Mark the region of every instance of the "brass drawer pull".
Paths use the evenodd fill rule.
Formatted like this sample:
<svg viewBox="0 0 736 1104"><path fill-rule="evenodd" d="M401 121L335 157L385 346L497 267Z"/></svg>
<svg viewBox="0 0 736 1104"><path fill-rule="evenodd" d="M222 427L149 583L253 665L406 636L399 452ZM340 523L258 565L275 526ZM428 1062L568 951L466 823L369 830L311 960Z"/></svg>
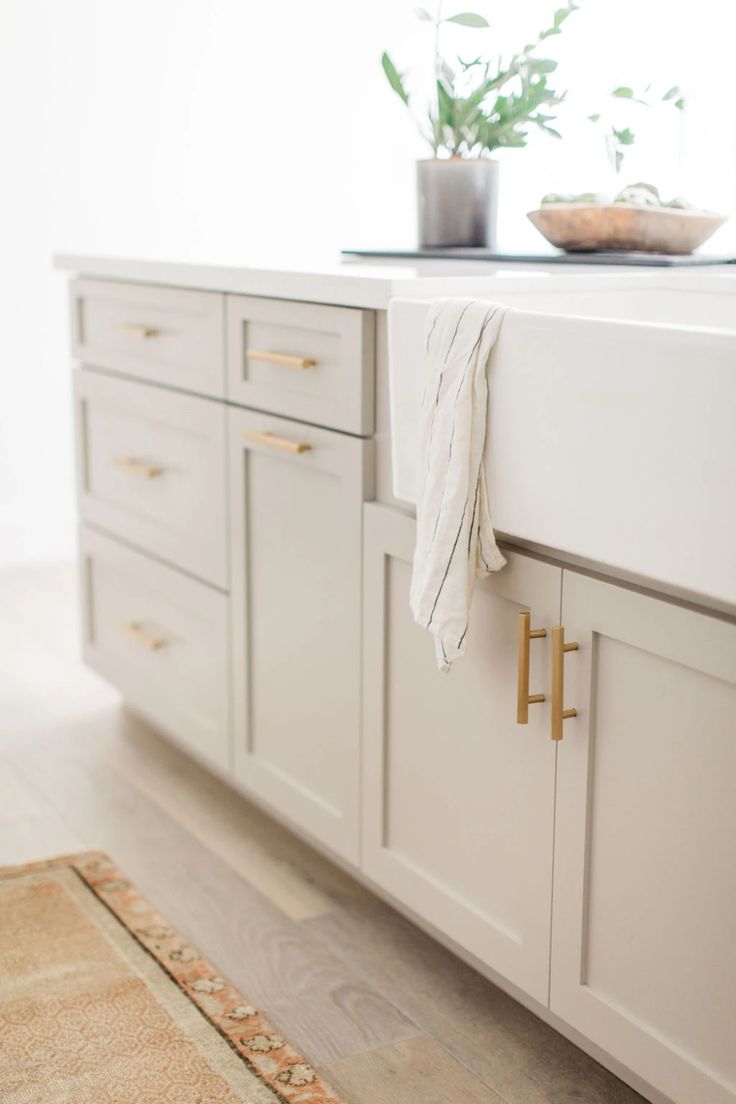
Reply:
<svg viewBox="0 0 736 1104"><path fill-rule="evenodd" d="M164 647L166 643L165 639L152 636L144 631L137 622L125 622L122 627L124 631L140 644L150 651L157 651Z"/></svg>
<svg viewBox="0 0 736 1104"><path fill-rule="evenodd" d="M144 339L150 338L158 335L160 330L149 325L136 323L125 323L120 326L121 331L130 336L137 337Z"/></svg>
<svg viewBox="0 0 736 1104"><path fill-rule="evenodd" d="M551 628L552 656L551 706L551 740L558 741L563 738L564 720L577 716L577 710L573 708L564 709L564 659L565 653L578 650L579 646L577 642L565 643L564 634L564 627L558 625Z"/></svg>
<svg viewBox="0 0 736 1104"><path fill-rule="evenodd" d="M528 705L545 702L545 694L529 694L530 660L530 640L544 638L548 635L545 629L531 629L531 614L527 612L521 612L518 619L518 666L517 689L517 724L528 724L529 714Z"/></svg>
<svg viewBox="0 0 736 1104"><path fill-rule="evenodd" d="M112 460L115 466L131 473L147 479L152 479L162 474L163 469L159 467L148 465L133 458L121 458Z"/></svg>
<svg viewBox="0 0 736 1104"><path fill-rule="evenodd" d="M312 450L312 445L305 442L297 442L271 434L272 433L257 431L245 431L244 436L247 440L270 447L295 454L302 454Z"/></svg>
<svg viewBox="0 0 736 1104"><path fill-rule="evenodd" d="M264 350L251 349L249 348L246 353L248 360L256 360L301 369L308 369L316 366L317 361L310 358Z"/></svg>

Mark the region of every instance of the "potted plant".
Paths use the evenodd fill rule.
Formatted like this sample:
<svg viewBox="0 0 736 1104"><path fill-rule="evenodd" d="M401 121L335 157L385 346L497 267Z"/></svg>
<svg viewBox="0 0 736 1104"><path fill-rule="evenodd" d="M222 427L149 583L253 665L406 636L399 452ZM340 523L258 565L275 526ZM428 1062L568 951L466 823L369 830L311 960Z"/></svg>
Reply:
<svg viewBox="0 0 736 1104"><path fill-rule="evenodd" d="M438 0L434 17L424 8L417 9L417 17L434 28L434 89L426 119L418 122L420 131L431 147L433 157L417 162L418 238L421 247L456 246L496 246L498 163L489 156L498 149L525 147L530 125L556 137L561 137L551 125L556 116L549 112L565 98L550 87L547 81L558 65L554 60L537 56L536 51L543 41L560 33L565 20L579 5L573 0L554 12L551 24L507 62L491 62L480 56L467 61L457 57L453 65L442 55L440 43L442 25L453 24L480 31L490 28L484 16L469 11L442 17L442 1ZM413 99L407 89L404 77L386 52L380 61L390 86L408 108L413 110Z"/></svg>

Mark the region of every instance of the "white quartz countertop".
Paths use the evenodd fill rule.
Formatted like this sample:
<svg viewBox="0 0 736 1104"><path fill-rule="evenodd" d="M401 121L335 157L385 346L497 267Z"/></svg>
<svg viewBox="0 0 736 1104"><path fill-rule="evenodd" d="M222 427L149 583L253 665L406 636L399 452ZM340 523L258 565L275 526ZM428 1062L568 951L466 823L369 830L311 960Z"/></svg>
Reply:
<svg viewBox="0 0 736 1104"><path fill-rule="evenodd" d="M55 268L83 276L315 302L384 310L392 297L429 299L446 295L490 297L493 292L535 290L542 283L566 292L581 284L581 279L594 277L599 289L602 284L613 290L644 282L650 287L703 291L715 287L736 292L736 265L677 268L655 268L642 272L641 267L566 265L446 260L424 260L389 264L359 263L351 261L300 268L258 267L68 254L58 254L54 259Z"/></svg>

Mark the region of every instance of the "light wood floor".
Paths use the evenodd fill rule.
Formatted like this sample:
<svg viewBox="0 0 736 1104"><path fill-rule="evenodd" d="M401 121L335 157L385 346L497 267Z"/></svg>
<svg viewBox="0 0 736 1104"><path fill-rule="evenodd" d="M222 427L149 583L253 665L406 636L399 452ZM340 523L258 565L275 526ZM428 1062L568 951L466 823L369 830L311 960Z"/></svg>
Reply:
<svg viewBox="0 0 736 1104"><path fill-rule="evenodd" d="M69 565L34 565L0 570L0 865L93 848L106 849L142 890L250 1000L259 1005L352 1104L641 1104L641 1097L319 855L124 712L115 693L80 665L77 656L75 574Z"/></svg>

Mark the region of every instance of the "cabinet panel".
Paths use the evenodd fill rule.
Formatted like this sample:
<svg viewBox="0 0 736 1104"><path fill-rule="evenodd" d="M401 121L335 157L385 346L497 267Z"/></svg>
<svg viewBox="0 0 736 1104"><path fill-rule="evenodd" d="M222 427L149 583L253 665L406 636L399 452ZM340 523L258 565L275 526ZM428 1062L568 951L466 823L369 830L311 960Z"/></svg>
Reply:
<svg viewBox="0 0 736 1104"><path fill-rule="evenodd" d="M224 396L224 296L220 294L125 283L80 279L71 282L73 355L87 365L111 370L141 379L212 396Z"/></svg>
<svg viewBox="0 0 736 1104"><path fill-rule="evenodd" d="M249 411L230 409L229 424L231 464L232 610L236 769L241 784L343 857L356 860L358 841L360 706L360 629L362 504L368 489L371 442ZM289 444L303 451L288 451Z"/></svg>
<svg viewBox="0 0 736 1104"><path fill-rule="evenodd" d="M567 656L566 706L578 709L578 716L566 722L558 758L551 1008L574 1026L679 1104L701 1101L717 1104L736 1101L736 877L734 842L736 838L736 625L571 572L564 572L563 617L567 639L579 641L580 650Z"/></svg>
<svg viewBox="0 0 736 1104"><path fill-rule="evenodd" d="M137 546L224 589L227 585L226 511L226 417L224 404L86 370L75 372L79 500L83 518Z"/></svg>
<svg viewBox="0 0 736 1104"><path fill-rule="evenodd" d="M85 662L120 690L128 704L138 709L191 752L224 772L229 766L229 740L227 598L223 594L92 531L82 529L80 545L83 611L83 650Z"/></svg>
<svg viewBox="0 0 736 1104"><path fill-rule="evenodd" d="M554 809L555 746L549 738L547 702L530 706L528 726L516 725L517 634L519 613L531 609L534 628L549 628L559 618L560 569L511 552L505 570L477 585L466 654L447 676L436 671L432 638L414 623L409 608L409 589L415 538L415 521L395 511L369 503L365 510L364 685L364 869L376 882L484 962L541 1001L547 1002ZM548 639L531 641L531 692L547 691Z"/></svg>
<svg viewBox="0 0 736 1104"><path fill-rule="evenodd" d="M371 434L374 424L374 315L370 311L308 303L283 301L246 296L229 296L227 300L227 337L228 397L231 401L356 434Z"/></svg>

